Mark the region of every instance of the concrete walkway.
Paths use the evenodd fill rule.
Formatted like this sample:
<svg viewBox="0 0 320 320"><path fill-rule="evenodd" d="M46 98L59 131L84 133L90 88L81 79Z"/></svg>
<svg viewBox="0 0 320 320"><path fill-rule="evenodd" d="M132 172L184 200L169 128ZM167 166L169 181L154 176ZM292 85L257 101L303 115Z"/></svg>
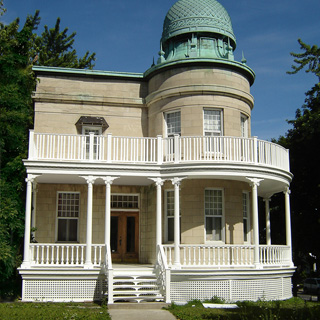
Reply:
<svg viewBox="0 0 320 320"><path fill-rule="evenodd" d="M110 305L108 307L108 311L110 315L112 320L151 320L149 319L156 320L177 320L169 311L161 309L167 305L163 303L153 303L149 302L147 303L122 303Z"/></svg>

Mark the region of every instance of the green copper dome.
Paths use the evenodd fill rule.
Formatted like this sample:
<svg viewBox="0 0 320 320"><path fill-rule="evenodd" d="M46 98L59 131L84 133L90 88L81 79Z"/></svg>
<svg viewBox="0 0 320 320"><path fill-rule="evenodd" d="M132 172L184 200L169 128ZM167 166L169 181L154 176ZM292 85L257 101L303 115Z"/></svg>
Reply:
<svg viewBox="0 0 320 320"><path fill-rule="evenodd" d="M162 37L162 43L165 43L169 39L184 34L194 32L213 33L222 35L229 38L234 49L236 45L236 41L230 17L226 10L220 3L215 0L179 0L171 7L166 16L164 21Z"/></svg>

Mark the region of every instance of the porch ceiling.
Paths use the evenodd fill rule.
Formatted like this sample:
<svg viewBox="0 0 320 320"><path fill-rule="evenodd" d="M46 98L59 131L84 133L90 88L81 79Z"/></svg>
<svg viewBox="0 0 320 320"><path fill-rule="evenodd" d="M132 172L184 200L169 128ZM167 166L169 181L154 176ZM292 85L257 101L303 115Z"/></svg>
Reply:
<svg viewBox="0 0 320 320"><path fill-rule="evenodd" d="M86 184L85 179L81 176L73 174L42 174L36 178L37 183L64 184ZM280 181L277 179L269 179L265 177L261 177L261 181L258 190L258 195L264 197L268 197L275 193L284 191L287 185L286 181ZM114 179L113 185L140 186L147 186L152 184L155 182L146 177L140 176L122 176L115 180ZM186 177L186 179L214 179L229 180L240 181L250 183L246 176L240 176L216 175L212 175L206 174L204 175L197 175ZM102 178L97 178L95 181L95 185L104 185L105 183ZM168 180L174 177L166 176L161 177Z"/></svg>

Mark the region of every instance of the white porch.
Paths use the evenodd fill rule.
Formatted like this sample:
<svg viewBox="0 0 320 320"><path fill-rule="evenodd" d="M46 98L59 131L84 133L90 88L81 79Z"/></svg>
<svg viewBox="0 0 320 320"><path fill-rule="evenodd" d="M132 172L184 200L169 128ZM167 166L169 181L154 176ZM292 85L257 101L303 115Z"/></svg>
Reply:
<svg viewBox="0 0 320 320"><path fill-rule="evenodd" d="M156 205L153 212L155 216L154 251L156 255L153 271L161 295L166 302L179 301L179 291L183 301L186 297L183 292L192 291L196 292L196 298L203 298L221 288L224 297L235 299L236 295L232 288L246 284L248 292L256 288L257 293L252 295L252 299L262 298L262 293L257 289L265 285L269 298L280 299L289 296L293 266L291 254L291 224L290 219L289 184L290 180L288 151L275 144L253 138L215 137L133 138L124 138L108 136L75 136L44 134L36 134L31 130L30 137L29 159L25 162L28 171L24 250L24 259L20 271L24 281L23 300L32 300L32 294L28 296L27 291L33 293L38 300L37 291L32 287L34 282L45 297L46 288L52 286L52 291L59 290L61 280L66 281L71 289L73 285L90 288L91 295L86 295L84 300L100 298L107 294L109 304L117 300L114 290L118 272L112 262L110 245L111 229L111 185L120 181L124 183L132 179L155 185ZM183 244L180 239L181 227L180 216L180 184L189 179L226 179L244 182L251 188L252 220L252 235L251 244ZM33 192L37 183L57 183L60 179L61 183L81 183L87 185L86 232L84 243L30 243L30 233L33 211ZM275 245L271 243L271 234L269 201L272 194L280 191L284 191L286 231L286 245ZM92 243L94 207L93 187L97 182L105 185L104 232L104 243ZM164 244L163 235L163 183L170 180L174 193L174 240L172 244ZM266 214L266 245L259 244L259 230L258 195L264 197ZM46 300L68 300L68 294L63 299L63 294L50 298L49 292ZM195 288L209 285L205 295ZM71 300L81 300L81 292L78 296L71 296ZM192 290L182 287L188 284L196 286ZM273 290L281 285L283 294ZM269 284L269 277L275 282ZM125 277L135 277L129 274Z"/></svg>

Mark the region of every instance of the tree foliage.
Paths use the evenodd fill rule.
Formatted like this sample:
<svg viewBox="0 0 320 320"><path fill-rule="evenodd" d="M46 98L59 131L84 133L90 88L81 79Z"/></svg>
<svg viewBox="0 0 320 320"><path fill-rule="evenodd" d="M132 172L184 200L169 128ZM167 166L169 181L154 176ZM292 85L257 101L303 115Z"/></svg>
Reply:
<svg viewBox="0 0 320 320"><path fill-rule="evenodd" d="M44 26L44 31L41 35L36 37L34 44L34 62L39 65L46 66L77 68L83 69L86 68L92 69L94 66L93 62L95 59L95 53L90 54L88 50L82 58L78 58L76 50L73 47L76 33L74 32L70 35L68 35L68 28L66 28L62 31L60 31L60 18L58 18L54 28L49 29L47 25Z"/></svg>
<svg viewBox="0 0 320 320"><path fill-rule="evenodd" d="M82 58L78 58L76 51L73 47L75 34L68 35L68 29L60 30L60 21L59 17L54 28L49 30L47 26L40 37L36 32L40 23L39 10L33 15L28 15L22 26L19 18L7 25L0 22L0 147L0 285L0 295L7 294L14 278L16 268L21 262L21 251L24 232L25 198L25 170L22 160L27 158L28 140L28 132L33 124L33 106L31 96L36 84L36 79L31 69L34 64L42 64L47 66L81 68L93 68L95 55L88 52ZM2 0L0 0L0 16L5 13Z"/></svg>
<svg viewBox="0 0 320 320"><path fill-rule="evenodd" d="M293 71L287 73L294 74L305 68L307 73L312 73L318 78L318 82L306 94L305 104L301 108L297 109L295 119L287 122L293 126L284 137L280 137L278 142L290 150L291 170L294 176L291 186L292 194L291 204L293 232L293 247L296 258L308 259L310 253L320 261L320 214L319 210L320 198L320 172L319 168L320 158L319 148L320 132L320 50L316 45L310 46L304 43L299 39L299 43L303 52L290 54L295 57L294 62L299 66L292 66Z"/></svg>

